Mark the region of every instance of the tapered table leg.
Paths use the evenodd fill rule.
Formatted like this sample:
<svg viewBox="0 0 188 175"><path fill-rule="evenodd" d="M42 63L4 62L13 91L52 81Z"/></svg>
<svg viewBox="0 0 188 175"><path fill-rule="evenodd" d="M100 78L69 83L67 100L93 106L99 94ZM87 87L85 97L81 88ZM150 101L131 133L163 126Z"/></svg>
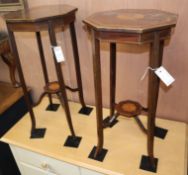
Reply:
<svg viewBox="0 0 188 175"><path fill-rule="evenodd" d="M9 30L9 36L12 48L12 52L14 53L14 58L15 58L18 71L20 79L20 82L23 89L24 95L25 100L28 108L28 110L30 114L32 126L31 128L31 132L36 129L36 122L32 107L31 101L29 95L26 85L23 73L21 66L21 65L18 52L15 39L14 34L13 32Z"/></svg>
<svg viewBox="0 0 188 175"><path fill-rule="evenodd" d="M103 128L110 127L111 127L117 123L119 121L116 119L118 115L117 112L115 116L115 104L116 88L116 43L110 43L110 115L103 120Z"/></svg>
<svg viewBox="0 0 188 175"><path fill-rule="evenodd" d="M75 137L75 133L73 127L72 121L70 113L70 111L68 103L67 95L65 90L65 86L63 74L61 67L61 63L58 63L56 60L56 58L54 53L53 51L54 62L56 70L56 72L58 80L60 87L60 95L62 95L63 99L64 106L63 104L63 106L65 111L66 117L70 131L72 136ZM50 22L49 21L48 28L50 40L52 46L57 46L56 38L54 28L52 23ZM62 102L62 99L61 100Z"/></svg>
<svg viewBox="0 0 188 175"><path fill-rule="evenodd" d="M79 91L79 99L82 106L83 107L87 106L85 104L85 103L83 95L83 90L81 77L80 64L78 50L76 35L74 24L74 22L73 22L71 23L70 24L70 31L72 44L74 59L75 66L76 76L77 84Z"/></svg>
<svg viewBox="0 0 188 175"><path fill-rule="evenodd" d="M110 43L110 116L112 117L114 114L115 108L115 104L116 88L116 43Z"/></svg>
<svg viewBox="0 0 188 175"><path fill-rule="evenodd" d="M95 103L96 109L97 125L97 129L98 141L97 148L95 152L95 157L100 153L103 147L104 134L103 133L103 126L102 124L103 120L102 103L102 95L101 78L101 69L100 52L100 41L97 39L95 37L94 31L92 31L92 45L93 63L94 80L95 94Z"/></svg>
<svg viewBox="0 0 188 175"><path fill-rule="evenodd" d="M45 82L45 84L48 84L49 82L48 74L46 65L44 53L42 45L41 35L40 32L36 32L37 43L38 45L40 57L41 64L42 66L43 74ZM50 106L52 106L53 102L52 103L52 98L51 94L48 94L48 95Z"/></svg>
<svg viewBox="0 0 188 175"><path fill-rule="evenodd" d="M150 71L149 76L148 102L148 121L147 125L148 129L147 135L148 133L147 143L148 153L151 162L154 167L156 166L154 160L154 137L155 125L155 121L157 105L159 89L160 80L159 79L155 74L154 71ZM157 68L161 66L162 62L162 58L163 52L164 41L160 41L159 35L156 31L155 33L154 41L151 45L150 50L150 59L149 66L153 68Z"/></svg>

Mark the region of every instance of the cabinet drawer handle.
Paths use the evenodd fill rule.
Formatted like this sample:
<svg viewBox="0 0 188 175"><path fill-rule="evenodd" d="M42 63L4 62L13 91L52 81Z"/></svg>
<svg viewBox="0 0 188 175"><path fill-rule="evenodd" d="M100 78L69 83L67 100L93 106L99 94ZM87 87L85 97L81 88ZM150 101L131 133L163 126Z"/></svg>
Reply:
<svg viewBox="0 0 188 175"><path fill-rule="evenodd" d="M50 169L48 164L45 162L44 161L41 165L42 168L46 170L49 170Z"/></svg>
<svg viewBox="0 0 188 175"><path fill-rule="evenodd" d="M50 166L50 165L45 162L44 162L42 163L41 164L41 168L44 170L54 173L56 175L60 175L56 173Z"/></svg>

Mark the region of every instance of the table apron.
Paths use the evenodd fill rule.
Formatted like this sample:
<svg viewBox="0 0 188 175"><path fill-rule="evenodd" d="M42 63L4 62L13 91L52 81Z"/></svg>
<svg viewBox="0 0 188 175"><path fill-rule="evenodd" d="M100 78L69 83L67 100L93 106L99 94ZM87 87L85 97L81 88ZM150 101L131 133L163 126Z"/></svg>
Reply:
<svg viewBox="0 0 188 175"><path fill-rule="evenodd" d="M155 40L154 39L155 32L158 32L159 34L160 40L164 40L169 38L171 34L171 28L168 28L168 29L157 31L153 32L141 33L142 34L136 33L126 33L120 32L100 31L95 31L95 38L100 40L102 41L115 42L122 43L139 44L151 43Z"/></svg>

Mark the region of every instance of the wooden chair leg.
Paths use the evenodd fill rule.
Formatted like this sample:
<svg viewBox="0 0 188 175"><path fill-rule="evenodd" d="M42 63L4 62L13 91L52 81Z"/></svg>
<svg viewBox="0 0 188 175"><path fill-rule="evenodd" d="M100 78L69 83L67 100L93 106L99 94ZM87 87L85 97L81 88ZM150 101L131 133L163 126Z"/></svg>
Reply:
<svg viewBox="0 0 188 175"><path fill-rule="evenodd" d="M10 53L6 54L3 54L1 55L4 62L8 67L9 69L10 77L12 84L15 88L20 87L20 83L18 83L15 76L16 66L14 58L12 54Z"/></svg>

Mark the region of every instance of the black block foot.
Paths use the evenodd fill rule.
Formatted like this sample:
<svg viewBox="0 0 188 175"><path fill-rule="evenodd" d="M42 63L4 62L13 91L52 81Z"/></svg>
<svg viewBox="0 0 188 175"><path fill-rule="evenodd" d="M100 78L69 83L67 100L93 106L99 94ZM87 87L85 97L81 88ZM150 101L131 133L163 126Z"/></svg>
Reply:
<svg viewBox="0 0 188 175"><path fill-rule="evenodd" d="M102 149L100 153L95 157L94 156L95 152L97 147L95 146L94 146L88 157L88 158L103 162L104 159L108 151L107 149Z"/></svg>
<svg viewBox="0 0 188 175"><path fill-rule="evenodd" d="M152 165L151 161L149 156L147 156L143 155L141 159L140 168L141 169L152 172L156 173L157 171L158 159L156 158L154 158L154 165Z"/></svg>
<svg viewBox="0 0 188 175"><path fill-rule="evenodd" d="M156 126L155 129L155 136L162 139L165 139L166 135L168 131L167 129L164 129Z"/></svg>
<svg viewBox="0 0 188 175"><path fill-rule="evenodd" d="M46 109L48 111L57 111L60 105L61 104L49 104Z"/></svg>
<svg viewBox="0 0 188 175"><path fill-rule="evenodd" d="M82 107L79 111L80 114L87 115L89 116L93 109L93 108L85 106L86 107Z"/></svg>
<svg viewBox="0 0 188 175"><path fill-rule="evenodd" d="M30 137L31 139L40 138L44 138L45 132L46 132L46 128L35 128L37 129L33 129L31 132L31 136Z"/></svg>
<svg viewBox="0 0 188 175"><path fill-rule="evenodd" d="M77 137L76 135L76 137L72 136L68 136L67 140L65 141L64 146L69 147L78 148L82 138L81 137Z"/></svg>
<svg viewBox="0 0 188 175"><path fill-rule="evenodd" d="M111 117L106 117L103 121L103 127L105 128L110 127L111 128L119 122L117 121L119 120L115 119L111 121Z"/></svg>

